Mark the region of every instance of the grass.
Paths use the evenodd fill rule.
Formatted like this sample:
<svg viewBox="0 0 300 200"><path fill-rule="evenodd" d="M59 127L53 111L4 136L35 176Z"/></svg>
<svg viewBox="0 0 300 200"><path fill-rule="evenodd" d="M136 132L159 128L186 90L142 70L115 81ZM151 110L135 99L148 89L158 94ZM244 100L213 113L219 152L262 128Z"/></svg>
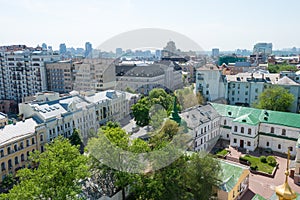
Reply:
<svg viewBox="0 0 300 200"><path fill-rule="evenodd" d="M216 152L217 157L218 156L222 156L223 157L227 155L229 151L225 149L220 149L220 150Z"/></svg>
<svg viewBox="0 0 300 200"><path fill-rule="evenodd" d="M242 157L245 160L249 161L251 164L252 165L256 165L257 167L257 171L266 172L264 173L272 174L274 167L269 165L270 164L261 162L259 157L249 156L251 155L246 155Z"/></svg>

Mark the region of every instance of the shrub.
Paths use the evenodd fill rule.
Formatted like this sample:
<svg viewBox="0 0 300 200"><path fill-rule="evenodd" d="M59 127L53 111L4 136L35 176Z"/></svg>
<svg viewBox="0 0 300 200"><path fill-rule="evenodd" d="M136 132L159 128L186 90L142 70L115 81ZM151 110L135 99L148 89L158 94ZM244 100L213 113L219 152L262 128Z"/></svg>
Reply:
<svg viewBox="0 0 300 200"><path fill-rule="evenodd" d="M247 162L247 158L246 160L245 155L244 157L240 156L239 159L240 161L244 161Z"/></svg>
<svg viewBox="0 0 300 200"><path fill-rule="evenodd" d="M263 163L267 163L267 159L266 156L260 156L260 161Z"/></svg>
<svg viewBox="0 0 300 200"><path fill-rule="evenodd" d="M267 159L267 163L271 166L275 167L277 163L275 157L273 156L268 156Z"/></svg>
<svg viewBox="0 0 300 200"><path fill-rule="evenodd" d="M255 170L256 171L258 167L256 164L251 164L250 167L251 170Z"/></svg>

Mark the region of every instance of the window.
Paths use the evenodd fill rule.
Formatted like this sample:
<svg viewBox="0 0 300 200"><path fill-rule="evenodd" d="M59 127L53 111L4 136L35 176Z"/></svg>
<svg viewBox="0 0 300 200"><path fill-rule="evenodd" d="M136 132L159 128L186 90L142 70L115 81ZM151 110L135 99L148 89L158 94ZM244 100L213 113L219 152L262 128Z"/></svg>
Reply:
<svg viewBox="0 0 300 200"><path fill-rule="evenodd" d="M269 146L269 142L267 142L266 144L267 148Z"/></svg>
<svg viewBox="0 0 300 200"><path fill-rule="evenodd" d="M41 152L44 152L44 146L41 146Z"/></svg>
<svg viewBox="0 0 300 200"><path fill-rule="evenodd" d="M19 150L18 149L17 144L14 145L14 150L15 152Z"/></svg>
<svg viewBox="0 0 300 200"><path fill-rule="evenodd" d="M249 140L247 143L247 146L251 146L251 142Z"/></svg>
<svg viewBox="0 0 300 200"><path fill-rule="evenodd" d="M274 133L274 127L271 127L271 133Z"/></svg>
<svg viewBox="0 0 300 200"><path fill-rule="evenodd" d="M241 133L244 133L244 127L241 127Z"/></svg>
<svg viewBox="0 0 300 200"><path fill-rule="evenodd" d="M20 149L23 149L24 147L23 142L21 142L20 145Z"/></svg>
<svg viewBox="0 0 300 200"><path fill-rule="evenodd" d="M227 138L229 138L229 134L227 134Z"/></svg>
<svg viewBox="0 0 300 200"><path fill-rule="evenodd" d="M40 141L43 142L43 135L40 135Z"/></svg>
<svg viewBox="0 0 300 200"><path fill-rule="evenodd" d="M24 155L25 154L21 154L21 162L23 162L25 160Z"/></svg>
<svg viewBox="0 0 300 200"><path fill-rule="evenodd" d="M204 127L204 132L206 132L206 127Z"/></svg>
<svg viewBox="0 0 300 200"><path fill-rule="evenodd" d="M278 144L278 149L281 149L281 144Z"/></svg>
<svg viewBox="0 0 300 200"><path fill-rule="evenodd" d="M237 143L237 139L235 137L234 139L234 143Z"/></svg>
<svg viewBox="0 0 300 200"><path fill-rule="evenodd" d="M32 144L35 144L35 141L33 137L32 140Z"/></svg>
<svg viewBox="0 0 300 200"><path fill-rule="evenodd" d="M286 129L282 129L282 135L286 135Z"/></svg>
<svg viewBox="0 0 300 200"><path fill-rule="evenodd" d="M5 163L3 161L1 164L1 171L5 171L6 170L5 167Z"/></svg>
<svg viewBox="0 0 300 200"><path fill-rule="evenodd" d="M28 150L27 153L27 160L30 155L30 152Z"/></svg>
<svg viewBox="0 0 300 200"><path fill-rule="evenodd" d="M251 135L251 128L248 128L248 134Z"/></svg>
<svg viewBox="0 0 300 200"><path fill-rule="evenodd" d="M4 157L4 150L2 149L1 148L0 153L1 157Z"/></svg>
<svg viewBox="0 0 300 200"><path fill-rule="evenodd" d="M234 126L234 132L237 132L237 126Z"/></svg>
<svg viewBox="0 0 300 200"><path fill-rule="evenodd" d="M7 149L7 153L8 155L11 154L11 148L9 146Z"/></svg>
<svg viewBox="0 0 300 200"><path fill-rule="evenodd" d="M8 161L8 168L11 169L12 169L12 162L10 158Z"/></svg>
<svg viewBox="0 0 300 200"><path fill-rule="evenodd" d="M18 157L15 157L14 161L15 159L15 165L18 165L19 163Z"/></svg>
<svg viewBox="0 0 300 200"><path fill-rule="evenodd" d="M224 125L228 124L227 123L226 119L225 121L224 119Z"/></svg>
<svg viewBox="0 0 300 200"><path fill-rule="evenodd" d="M290 151L293 151L293 147L290 147Z"/></svg>
<svg viewBox="0 0 300 200"><path fill-rule="evenodd" d="M28 138L26 141L27 148L29 145L30 147L30 142Z"/></svg>

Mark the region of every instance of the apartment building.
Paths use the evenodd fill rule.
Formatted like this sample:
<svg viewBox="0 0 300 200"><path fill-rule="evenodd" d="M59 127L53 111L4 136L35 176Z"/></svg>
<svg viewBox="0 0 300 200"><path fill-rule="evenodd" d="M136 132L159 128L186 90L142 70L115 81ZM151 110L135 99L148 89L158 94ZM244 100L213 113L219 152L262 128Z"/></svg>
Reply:
<svg viewBox="0 0 300 200"><path fill-rule="evenodd" d="M220 99L224 99L225 97L225 88L224 77L222 74L222 69L212 64L207 64L197 69L196 78L196 91L201 93L206 100L207 101L214 101Z"/></svg>
<svg viewBox="0 0 300 200"><path fill-rule="evenodd" d="M21 102L24 97L33 95L38 92L45 91L47 90L46 71L45 66L45 62L49 62L54 61L59 59L59 55L56 54L51 51L43 51L25 47L21 50L10 50L7 48L2 48L0 51L0 62L1 66L0 71L0 100L13 100L17 102L17 103Z"/></svg>
<svg viewBox="0 0 300 200"><path fill-rule="evenodd" d="M75 68L73 64L72 60L68 60L64 61L60 61L51 63L46 63L46 71L48 87L48 91L52 91L60 93L67 93L71 92L74 88L75 74Z"/></svg>
<svg viewBox="0 0 300 200"><path fill-rule="evenodd" d="M115 70L115 66L112 59L86 59L81 62L75 62L74 64L75 72L76 72L74 84L74 90L81 91L90 91L88 90L102 91L110 89L115 89L116 79Z"/></svg>
<svg viewBox="0 0 300 200"><path fill-rule="evenodd" d="M229 104L234 105L240 105L251 106L254 102L258 100L259 95L266 89L273 85L277 85L283 87L289 91L289 92L295 96L295 98L289 110L292 112L299 112L300 108L300 84L294 81L287 76L283 76L280 74L271 74L249 73L240 73L236 75L227 75L225 81L226 85L225 92L225 97L228 101Z"/></svg>

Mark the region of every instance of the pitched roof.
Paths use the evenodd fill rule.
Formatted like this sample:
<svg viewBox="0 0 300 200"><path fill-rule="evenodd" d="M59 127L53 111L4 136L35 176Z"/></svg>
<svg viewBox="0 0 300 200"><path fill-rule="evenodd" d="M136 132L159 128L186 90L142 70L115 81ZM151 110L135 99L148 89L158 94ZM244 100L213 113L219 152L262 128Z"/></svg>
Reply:
<svg viewBox="0 0 300 200"><path fill-rule="evenodd" d="M236 106L213 103L210 103L216 110L220 115L232 118L238 118L245 115L251 114L251 118L252 120L257 119L260 123L264 123L280 125L291 127L300 128L300 114L285 112L274 111L245 107Z"/></svg>
<svg viewBox="0 0 300 200"><path fill-rule="evenodd" d="M3 128L0 129L0 143L1 145L15 141L20 140L20 139L28 136L35 133L35 128L37 125L36 121L34 119L30 118L24 121L16 122L18 123L14 124L7 125Z"/></svg>
<svg viewBox="0 0 300 200"><path fill-rule="evenodd" d="M220 178L222 182L220 186L220 190L221 189L226 192L227 192L231 191L238 182L241 176L245 170L249 170L246 167L231 163L220 160L220 164L222 172L221 171Z"/></svg>
<svg viewBox="0 0 300 200"><path fill-rule="evenodd" d="M278 80L277 84L282 85L300 85L288 77L286 76L285 76L283 77L282 78Z"/></svg>

